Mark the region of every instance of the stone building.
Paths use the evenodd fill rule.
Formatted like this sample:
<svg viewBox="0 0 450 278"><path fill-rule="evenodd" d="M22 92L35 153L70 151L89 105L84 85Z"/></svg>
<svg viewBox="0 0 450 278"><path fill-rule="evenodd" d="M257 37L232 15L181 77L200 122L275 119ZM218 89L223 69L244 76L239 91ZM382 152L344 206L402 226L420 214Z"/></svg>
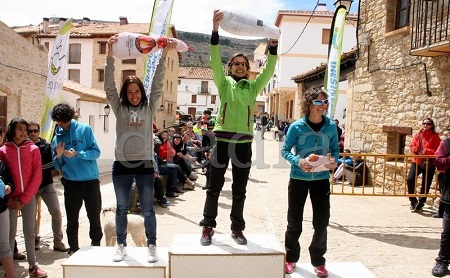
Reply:
<svg viewBox="0 0 450 278"><path fill-rule="evenodd" d="M0 124L5 132L7 123L12 119L16 117L21 117L27 120L40 120L42 112L45 91L45 84L47 72L47 52L42 46L32 45L25 39L19 35L6 25L0 21L0 34L1 32L0 44Z"/></svg>
<svg viewBox="0 0 450 278"><path fill-rule="evenodd" d="M397 156L401 160L395 165L388 161L384 166L380 165L391 183L404 184L401 178L408 169L409 158L401 159L402 154L410 155L409 146L413 134L419 130L423 119L429 117L433 119L436 125L436 131L443 135L443 131L450 125L450 63L449 2L444 0L428 1L373 0L360 2L358 24L358 47L352 54L354 58L354 71L349 71L340 78L348 78L346 118L345 119L345 147L355 151L377 154ZM302 92L312 84L307 82L318 72L311 72L294 77L294 81L298 84L298 92ZM345 63L353 60L342 58L341 73Z"/></svg>

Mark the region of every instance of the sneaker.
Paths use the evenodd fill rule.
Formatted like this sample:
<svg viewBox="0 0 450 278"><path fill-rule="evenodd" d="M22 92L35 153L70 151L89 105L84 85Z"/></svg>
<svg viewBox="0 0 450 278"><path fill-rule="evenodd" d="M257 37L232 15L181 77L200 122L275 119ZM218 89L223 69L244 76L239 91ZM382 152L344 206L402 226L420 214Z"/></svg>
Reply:
<svg viewBox="0 0 450 278"><path fill-rule="evenodd" d="M32 266L34 267L29 268L29 276L32 277L36 277L40 278L41 277L47 277L47 273L41 269L36 265Z"/></svg>
<svg viewBox="0 0 450 278"><path fill-rule="evenodd" d="M13 259L16 260L24 260L26 259L26 255L23 254L19 252L15 252L13 255Z"/></svg>
<svg viewBox="0 0 450 278"><path fill-rule="evenodd" d="M432 215L432 218L443 218L443 215L438 214L440 213L436 213Z"/></svg>
<svg viewBox="0 0 450 278"><path fill-rule="evenodd" d="M321 266L314 267L315 272L317 277L323 278L328 277L328 272L325 267L325 265L319 265Z"/></svg>
<svg viewBox="0 0 450 278"><path fill-rule="evenodd" d="M113 255L113 260L114 262L118 262L122 261L127 253L126 246L123 245L125 244L118 244L116 248L116 252L114 256Z"/></svg>
<svg viewBox="0 0 450 278"><path fill-rule="evenodd" d="M415 208L414 210L415 212L419 212L423 210L424 204L418 203Z"/></svg>
<svg viewBox="0 0 450 278"><path fill-rule="evenodd" d="M148 260L146 260L150 263L153 263L158 261L156 247L155 245L150 244L148 247Z"/></svg>
<svg viewBox="0 0 450 278"><path fill-rule="evenodd" d="M231 236L237 244L242 245L243 245L247 244L247 240L243 234L241 230L235 230L237 231L232 231Z"/></svg>
<svg viewBox="0 0 450 278"><path fill-rule="evenodd" d="M413 213L415 211L418 204L417 200L416 202L411 202L410 207L410 209Z"/></svg>
<svg viewBox="0 0 450 278"><path fill-rule="evenodd" d="M292 262L285 262L285 273L287 274L291 274L293 273L296 266L296 263Z"/></svg>
<svg viewBox="0 0 450 278"><path fill-rule="evenodd" d="M195 186L192 186L187 183L185 183L183 187L184 190L194 190L195 188Z"/></svg>
<svg viewBox="0 0 450 278"><path fill-rule="evenodd" d="M207 246L211 245L212 241L212 236L214 235L214 231L212 227L204 226L202 230L202 235L200 241L201 245L206 246Z"/></svg>
<svg viewBox="0 0 450 278"><path fill-rule="evenodd" d="M440 261L437 261L435 265L432 269L432 275L436 277L440 277L445 276L448 270L448 263Z"/></svg>
<svg viewBox="0 0 450 278"><path fill-rule="evenodd" d="M67 252L68 250L68 248L63 244L65 243L60 242L56 243L55 241L53 248L54 251Z"/></svg>
<svg viewBox="0 0 450 278"><path fill-rule="evenodd" d="M178 194L174 192L169 191L167 192L166 193L166 197L179 197L179 195Z"/></svg>
<svg viewBox="0 0 450 278"><path fill-rule="evenodd" d="M187 177L191 180L197 180L198 178L198 176L194 173L193 172Z"/></svg>
<svg viewBox="0 0 450 278"><path fill-rule="evenodd" d="M168 198L164 197L163 198L162 200L158 200L158 203L161 207L166 208L170 205L170 202L166 199Z"/></svg>
<svg viewBox="0 0 450 278"><path fill-rule="evenodd" d="M72 255L78 250L71 250L69 249L67 253L70 257Z"/></svg>

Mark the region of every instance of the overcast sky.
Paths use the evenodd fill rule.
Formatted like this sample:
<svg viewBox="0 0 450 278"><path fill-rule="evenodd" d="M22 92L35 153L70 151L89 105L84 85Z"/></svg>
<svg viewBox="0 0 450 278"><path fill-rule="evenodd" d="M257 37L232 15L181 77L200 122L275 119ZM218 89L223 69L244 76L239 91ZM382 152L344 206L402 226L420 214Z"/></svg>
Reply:
<svg viewBox="0 0 450 278"><path fill-rule="evenodd" d="M153 0L131 0L127 1L111 0L59 0L0 0L0 21L11 27L29 25L36 25L42 22L43 17L59 17L81 19L86 16L92 20L118 21L120 16L127 16L129 23L143 23L150 22L153 5ZM238 8L248 12L266 21L274 23L278 11L286 9L293 10L311 10L315 7L317 0L193 0L174 0L174 5L171 22L177 30L182 31L196 32L209 34L212 27L212 14L214 9L223 8ZM326 3L328 10L334 10L334 0L320 0L320 3ZM351 11L356 13L358 4L357 0L352 5Z"/></svg>

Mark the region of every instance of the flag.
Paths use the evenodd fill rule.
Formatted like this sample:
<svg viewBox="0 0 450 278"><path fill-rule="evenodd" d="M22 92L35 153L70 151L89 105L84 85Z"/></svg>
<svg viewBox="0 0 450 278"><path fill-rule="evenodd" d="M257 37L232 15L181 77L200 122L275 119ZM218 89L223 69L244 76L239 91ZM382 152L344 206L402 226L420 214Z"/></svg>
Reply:
<svg viewBox="0 0 450 278"><path fill-rule="evenodd" d="M149 34L163 35L167 35L168 33L171 16L173 5L173 0L155 0L153 8L152 18L150 24L149 30ZM151 87L151 82L153 79L155 72L157 66L162 54L162 51L157 51L157 52L149 54L147 60L145 71L144 82L144 87L146 91L146 96L150 101Z"/></svg>
<svg viewBox="0 0 450 278"><path fill-rule="evenodd" d="M339 91L340 65L341 56L342 50L342 45L346 15L347 13L345 6L339 6L336 11L334 15L330 37L330 40L328 50L328 61L326 70L325 75L324 88L327 93L330 97L330 105L329 112L330 118L334 118L334 115L336 107Z"/></svg>
<svg viewBox="0 0 450 278"><path fill-rule="evenodd" d="M61 100L61 90L63 86L64 77L67 58L67 50L71 27L72 27L72 19L68 19L60 29L52 49L46 82L46 91L44 103L44 111L41 120L41 137L48 141L51 141L55 124L51 118L51 111L56 104Z"/></svg>

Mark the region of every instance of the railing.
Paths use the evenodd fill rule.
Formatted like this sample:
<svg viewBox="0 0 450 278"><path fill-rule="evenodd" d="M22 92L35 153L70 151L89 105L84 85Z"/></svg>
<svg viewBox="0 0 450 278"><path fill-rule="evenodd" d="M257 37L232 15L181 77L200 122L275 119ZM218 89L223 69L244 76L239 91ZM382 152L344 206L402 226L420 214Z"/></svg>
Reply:
<svg viewBox="0 0 450 278"><path fill-rule="evenodd" d="M211 92L211 88L198 87L198 94L210 94Z"/></svg>
<svg viewBox="0 0 450 278"><path fill-rule="evenodd" d="M411 0L411 50L416 50L422 48L427 48L432 45L444 42L448 44L450 38L449 29L449 25L450 21L449 14L450 9L448 0Z"/></svg>
<svg viewBox="0 0 450 278"><path fill-rule="evenodd" d="M427 177L431 174L428 168L418 178L417 174L418 170L421 166L418 164L414 164L416 168L415 183L415 193L408 195L407 177L412 164L412 158L421 158L431 164L435 156L429 155L404 155L382 154L370 154L364 153L360 154L354 153L342 153L341 155L351 156L349 157L361 156L367 165L362 172L363 177L361 185L355 185L355 180L351 181L347 181L341 180L331 184L331 190L332 194L337 195L377 196L408 197L426 197L435 198L440 196L437 178L437 172L435 172L431 186L428 194L420 194L418 191L422 185L421 180ZM353 174L355 174L355 169L353 166Z"/></svg>

